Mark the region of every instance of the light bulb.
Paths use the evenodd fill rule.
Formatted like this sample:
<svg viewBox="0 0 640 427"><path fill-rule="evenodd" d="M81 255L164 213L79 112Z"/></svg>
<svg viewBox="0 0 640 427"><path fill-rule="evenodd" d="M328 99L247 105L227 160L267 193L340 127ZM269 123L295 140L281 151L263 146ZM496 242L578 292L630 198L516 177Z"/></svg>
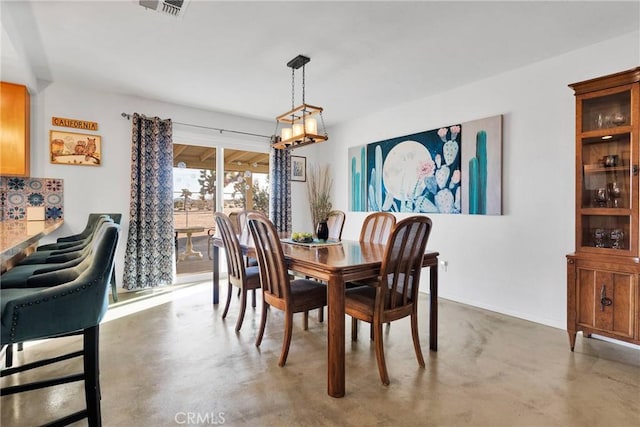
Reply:
<svg viewBox="0 0 640 427"><path fill-rule="evenodd" d="M301 135L304 134L304 127L302 123L296 123L298 124L293 124L293 136L296 137Z"/></svg>
<svg viewBox="0 0 640 427"><path fill-rule="evenodd" d="M287 140L291 138L292 136L292 129L287 127L281 129L281 139L283 140Z"/></svg>
<svg viewBox="0 0 640 427"><path fill-rule="evenodd" d="M307 118L305 121L305 129L307 134L317 135L317 123L316 119L311 118Z"/></svg>

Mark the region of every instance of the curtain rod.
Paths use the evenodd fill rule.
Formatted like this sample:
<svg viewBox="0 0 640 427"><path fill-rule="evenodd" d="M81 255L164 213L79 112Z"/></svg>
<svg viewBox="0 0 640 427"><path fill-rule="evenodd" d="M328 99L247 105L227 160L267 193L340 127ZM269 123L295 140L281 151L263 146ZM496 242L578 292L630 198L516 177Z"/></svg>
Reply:
<svg viewBox="0 0 640 427"><path fill-rule="evenodd" d="M230 133L245 135L271 139L271 136L264 135L247 132L234 130L225 129L207 126L186 123L175 121L173 123L186 126L219 131L221 133L225 132ZM124 112L120 115L130 121L131 114L125 113Z"/></svg>

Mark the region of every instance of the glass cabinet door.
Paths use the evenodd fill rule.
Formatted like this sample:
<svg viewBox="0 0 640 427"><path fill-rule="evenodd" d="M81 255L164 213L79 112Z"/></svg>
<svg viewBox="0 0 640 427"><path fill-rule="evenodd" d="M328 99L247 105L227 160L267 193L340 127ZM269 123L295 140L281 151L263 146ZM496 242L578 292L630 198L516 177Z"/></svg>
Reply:
<svg viewBox="0 0 640 427"><path fill-rule="evenodd" d="M630 251L630 240L633 198L633 178L637 173L637 166L632 160L637 154L632 146L631 107L631 87L626 86L616 92L606 91L602 96L584 95L578 104L578 160L581 164L582 172L578 203L578 226L577 245L583 248L594 248L615 251Z"/></svg>

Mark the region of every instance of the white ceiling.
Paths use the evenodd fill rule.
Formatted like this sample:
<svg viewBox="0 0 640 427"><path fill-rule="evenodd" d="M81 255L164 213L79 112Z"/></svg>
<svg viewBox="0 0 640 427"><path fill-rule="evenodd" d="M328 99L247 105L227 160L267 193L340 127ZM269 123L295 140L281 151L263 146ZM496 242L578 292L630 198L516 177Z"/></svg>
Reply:
<svg viewBox="0 0 640 427"><path fill-rule="evenodd" d="M143 9L136 0L86 1L1 1L3 33L15 48L2 48L3 64L12 62L15 51L25 52L30 66L39 80L66 83L269 120L291 107L291 71L285 64L299 53L312 58L306 69L306 102L324 107L327 125L453 88L633 31L640 27L640 1L566 2L494 2L366 1L344 2L190 1L181 20ZM301 71L296 73L298 95Z"/></svg>

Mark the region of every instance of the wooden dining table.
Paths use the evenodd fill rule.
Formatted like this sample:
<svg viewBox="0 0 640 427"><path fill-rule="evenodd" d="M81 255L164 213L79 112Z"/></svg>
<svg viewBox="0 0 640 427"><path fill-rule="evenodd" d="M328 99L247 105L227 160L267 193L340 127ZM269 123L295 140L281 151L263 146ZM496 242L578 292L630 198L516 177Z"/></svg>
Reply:
<svg viewBox="0 0 640 427"><path fill-rule="evenodd" d="M375 277L380 271L385 248L385 244L365 243L343 239L339 244L316 246L283 243L283 251L289 269L294 272L327 282L328 337L327 370L328 376L327 391L330 396L338 398L345 396L345 283ZM427 251L423 258L423 267L429 267L430 298L429 349L437 352L438 309L438 252ZM221 237L213 237L213 304L219 304L219 248L224 247ZM241 248L249 257L254 251L250 238L241 236Z"/></svg>

